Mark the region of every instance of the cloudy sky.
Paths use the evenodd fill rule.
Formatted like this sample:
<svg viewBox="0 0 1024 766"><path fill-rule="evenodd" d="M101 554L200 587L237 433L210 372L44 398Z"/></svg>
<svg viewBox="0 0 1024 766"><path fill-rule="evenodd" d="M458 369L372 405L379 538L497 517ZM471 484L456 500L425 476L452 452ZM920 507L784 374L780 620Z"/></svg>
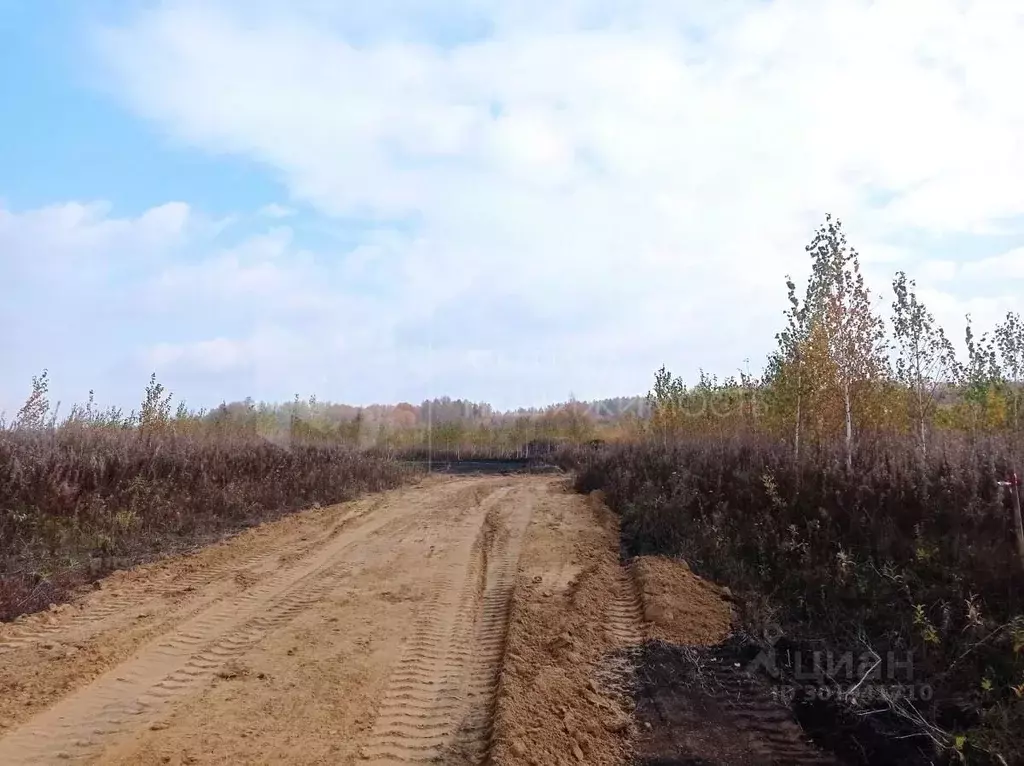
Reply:
<svg viewBox="0 0 1024 766"><path fill-rule="evenodd" d="M151 371L194 406L241 398L284 400L299 394L365 405L449 394L509 407L645 392L661 363L692 380L699 367L721 374L760 367L781 321L787 272L803 279L809 263L803 248L827 211L839 216L860 252L881 311L891 303L891 273L904 268L957 340L967 311L984 327L1024 301L1024 8L1017 0L490 0L335 2L331 0L0 0L0 410L15 411L35 373L49 367L54 398L81 402L92 387L101 403L135 404Z"/></svg>

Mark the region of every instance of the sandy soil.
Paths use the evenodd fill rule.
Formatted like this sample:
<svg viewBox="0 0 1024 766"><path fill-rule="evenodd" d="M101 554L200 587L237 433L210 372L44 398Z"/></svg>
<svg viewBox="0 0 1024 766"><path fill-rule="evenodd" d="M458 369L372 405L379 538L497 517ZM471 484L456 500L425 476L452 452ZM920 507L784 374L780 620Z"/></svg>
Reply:
<svg viewBox="0 0 1024 766"><path fill-rule="evenodd" d="M437 479L338 506L308 511L255 529L202 552L111 576L95 592L67 606L0 626L0 764L91 762L118 764L383 762L430 756L456 738L471 751L490 733L461 727L470 707L492 705L518 545L546 480L470 477Z"/></svg>
<svg viewBox="0 0 1024 766"><path fill-rule="evenodd" d="M550 741L553 731L580 730L561 755L538 751L533 763L558 763L585 747L592 763L622 762L630 722L619 696L601 684L600 658L610 648L639 639L640 606L617 563L615 523L608 512L566 490L564 477L433 477L413 486L271 522L203 551L113 575L73 603L0 626L0 763L209 764L480 762L514 762L534 735ZM546 664L526 687L518 679L540 651ZM552 709L552 696L571 690L579 699ZM594 715L600 737L584 735Z"/></svg>
<svg viewBox="0 0 1024 766"><path fill-rule="evenodd" d="M630 566L639 594L647 627L647 637L685 646L712 646L726 639L731 630L734 616L729 599L729 591L705 580L692 573L685 561L661 556L642 556L634 560Z"/></svg>
<svg viewBox="0 0 1024 766"><path fill-rule="evenodd" d="M196 553L115 574L70 604L0 626L0 764L361 764L365 763L528 764L626 764L653 740L633 700L652 708L655 692L629 688L648 637L688 645L714 644L729 631L728 594L696 577L680 562L653 558L620 565L617 521L597 494L587 498L572 493L564 476L443 476L346 504L297 513ZM666 741L674 753L682 752L677 738ZM700 717L689 716L687 726L700 728Z"/></svg>
<svg viewBox="0 0 1024 766"><path fill-rule="evenodd" d="M618 529L616 520L596 497L587 502L556 483L534 510L534 521L526 535L513 607L495 725L494 762L502 764L591 764L595 766L627 763L635 733L627 684L630 667L627 651L643 638L641 610L635 589L618 560Z"/></svg>

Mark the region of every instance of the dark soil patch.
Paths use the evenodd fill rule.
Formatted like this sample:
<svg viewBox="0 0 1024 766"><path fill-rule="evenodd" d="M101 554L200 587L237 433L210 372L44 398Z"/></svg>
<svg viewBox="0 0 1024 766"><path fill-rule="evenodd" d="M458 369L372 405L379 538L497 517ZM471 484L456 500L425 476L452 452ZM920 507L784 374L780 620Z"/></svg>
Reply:
<svg viewBox="0 0 1024 766"><path fill-rule="evenodd" d="M812 688L794 688L753 669L760 649L734 639L714 647L683 647L659 641L646 642L639 653L635 689L636 715L642 729L636 759L642 766L744 766L748 765L919 766L939 762L927 743L915 737L897 737L892 730L893 720L882 713L869 714L870 708L858 711L829 700L815 699Z"/></svg>
<svg viewBox="0 0 1024 766"><path fill-rule="evenodd" d="M546 462L532 459L474 459L464 460L434 461L430 463L424 460L408 461L403 461L404 464L423 471L429 470L434 473L456 474L460 475L471 474L562 473L561 469Z"/></svg>
<svg viewBox="0 0 1024 766"><path fill-rule="evenodd" d="M637 761L645 766L827 766L834 766L840 762L811 743L797 722L791 708L773 696L769 684L744 669L754 656L736 646L683 647L652 640L641 648L636 682L636 715L642 728L637 750Z"/></svg>

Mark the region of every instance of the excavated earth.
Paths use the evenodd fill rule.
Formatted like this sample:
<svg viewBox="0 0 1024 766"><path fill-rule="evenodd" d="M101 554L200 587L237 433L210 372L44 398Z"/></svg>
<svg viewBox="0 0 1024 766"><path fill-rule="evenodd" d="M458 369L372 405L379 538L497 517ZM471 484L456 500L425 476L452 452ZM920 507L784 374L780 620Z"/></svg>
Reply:
<svg viewBox="0 0 1024 766"><path fill-rule="evenodd" d="M430 476L418 484L269 522L202 551L114 574L71 603L0 626L0 764L336 764L389 763L512 764L815 764L832 762L809 743L789 712L731 670L733 663L708 660L729 632L732 617L727 593L693 575L681 562L652 558L621 564L617 520L597 497L575 495L562 475Z"/></svg>

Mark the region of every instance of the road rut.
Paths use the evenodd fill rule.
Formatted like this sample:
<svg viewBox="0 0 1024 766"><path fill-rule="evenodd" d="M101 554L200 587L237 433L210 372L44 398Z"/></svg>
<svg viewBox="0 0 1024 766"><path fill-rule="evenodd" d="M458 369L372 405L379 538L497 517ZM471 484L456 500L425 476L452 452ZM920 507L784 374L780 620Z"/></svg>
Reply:
<svg viewBox="0 0 1024 766"><path fill-rule="evenodd" d="M68 607L0 628L0 763L376 763L426 761L442 756L474 764L486 757L519 547L537 497L547 491L550 478L467 477L436 479L344 505L307 512L257 529L200 553L110 578L103 588Z"/></svg>

